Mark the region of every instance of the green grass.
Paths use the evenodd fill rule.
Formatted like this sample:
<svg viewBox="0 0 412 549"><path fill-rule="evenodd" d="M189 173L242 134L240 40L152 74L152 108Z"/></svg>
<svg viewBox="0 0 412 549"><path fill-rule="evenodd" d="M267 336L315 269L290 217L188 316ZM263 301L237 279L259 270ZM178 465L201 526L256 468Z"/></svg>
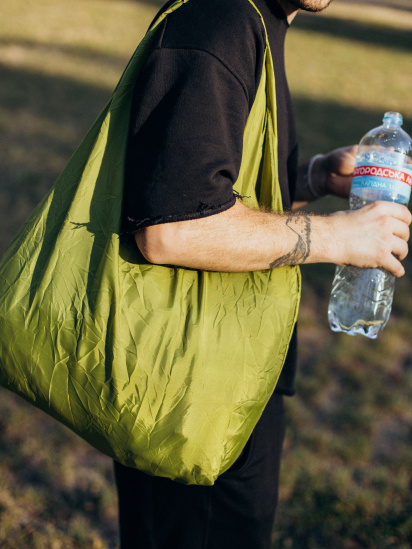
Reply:
<svg viewBox="0 0 412 549"><path fill-rule="evenodd" d="M406 260L407 275L397 282L393 310L389 324L377 341L331 333L327 324L327 303L334 270L332 265L307 266L303 269L304 287L300 317L300 371L297 382L297 396L287 400L288 426L284 456L279 511L274 536L274 548L406 548L412 545L411 497L412 429L411 399L412 387L412 341L410 335L410 312L412 308L412 263ZM122 0L15 0L0 5L0 212L0 253L52 184L108 98L159 4ZM405 129L412 134L411 12L336 0L321 16L300 15L294 22L287 39L287 62L290 85L294 97L302 157L358 141L365 132L379 124L385 110L399 110L405 117ZM0 391L0 546L6 549L115 548L117 544L117 514L111 462L65 428L5 390ZM313 209L347 208L347 201L325 198Z"/></svg>

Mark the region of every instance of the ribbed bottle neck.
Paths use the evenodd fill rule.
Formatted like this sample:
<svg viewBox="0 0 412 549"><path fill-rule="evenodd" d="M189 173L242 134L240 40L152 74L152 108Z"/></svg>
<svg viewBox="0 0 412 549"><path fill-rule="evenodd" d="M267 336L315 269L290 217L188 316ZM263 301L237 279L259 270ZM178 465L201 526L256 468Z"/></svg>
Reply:
<svg viewBox="0 0 412 549"><path fill-rule="evenodd" d="M383 120L383 124L387 127L397 128L401 127L401 126L403 122L403 118L401 114L396 112L386 112L384 115Z"/></svg>

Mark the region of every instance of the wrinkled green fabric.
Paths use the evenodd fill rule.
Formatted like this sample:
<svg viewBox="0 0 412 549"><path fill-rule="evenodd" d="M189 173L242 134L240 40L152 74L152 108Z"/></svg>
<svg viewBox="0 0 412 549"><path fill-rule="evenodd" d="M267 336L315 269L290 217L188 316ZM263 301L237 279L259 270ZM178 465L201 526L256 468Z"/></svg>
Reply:
<svg viewBox="0 0 412 549"><path fill-rule="evenodd" d="M283 364L297 314L301 279L297 266L257 272L228 274L152 265L143 258L134 243L125 243L120 236L124 168L132 88L156 28L151 29L135 52L110 101L51 190L15 238L0 262L0 384L15 392L71 428L98 449L126 465L186 483L209 485L237 459L274 389ZM268 47L262 79L245 131L243 160L236 188L250 207L266 206L281 212L281 199L277 175L276 106L271 54ZM186 0L177 2L165 15L181 6Z"/></svg>

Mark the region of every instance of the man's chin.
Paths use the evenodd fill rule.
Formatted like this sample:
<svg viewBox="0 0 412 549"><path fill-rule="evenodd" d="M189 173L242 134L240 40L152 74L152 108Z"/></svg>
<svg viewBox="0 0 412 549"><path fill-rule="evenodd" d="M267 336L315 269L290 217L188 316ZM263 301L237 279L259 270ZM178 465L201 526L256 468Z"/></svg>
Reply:
<svg viewBox="0 0 412 549"><path fill-rule="evenodd" d="M291 4L304 11L310 12L314 13L322 11L329 6L332 0L289 0Z"/></svg>

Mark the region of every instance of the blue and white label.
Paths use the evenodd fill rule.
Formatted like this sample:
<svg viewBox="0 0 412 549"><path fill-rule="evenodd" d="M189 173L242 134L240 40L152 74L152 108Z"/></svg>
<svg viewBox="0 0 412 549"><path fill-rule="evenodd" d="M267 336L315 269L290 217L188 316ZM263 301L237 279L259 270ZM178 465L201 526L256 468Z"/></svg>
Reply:
<svg viewBox="0 0 412 549"><path fill-rule="evenodd" d="M412 182L412 166L405 166L405 156L400 153L388 153L382 154L376 151L372 151L365 154L358 160L355 169L352 184L352 190L357 189L374 189L383 191L389 193L402 195L409 198L411 192Z"/></svg>

